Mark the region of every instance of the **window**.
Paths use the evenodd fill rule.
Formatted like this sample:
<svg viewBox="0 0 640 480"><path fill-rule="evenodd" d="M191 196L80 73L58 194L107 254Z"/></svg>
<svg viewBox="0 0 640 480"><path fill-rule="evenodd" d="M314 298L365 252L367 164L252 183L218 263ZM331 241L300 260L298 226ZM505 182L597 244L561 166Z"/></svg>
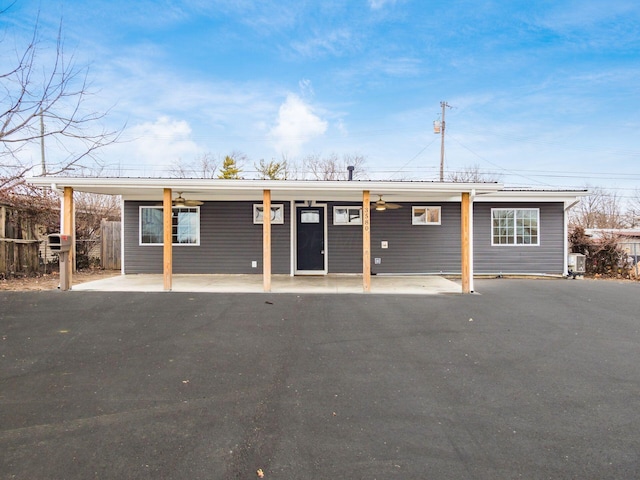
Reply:
<svg viewBox="0 0 640 480"><path fill-rule="evenodd" d="M412 225L441 225L441 206L412 206Z"/></svg>
<svg viewBox="0 0 640 480"><path fill-rule="evenodd" d="M284 204L271 204L271 224L284 224ZM263 224L264 204L253 204L253 224Z"/></svg>
<svg viewBox="0 0 640 480"><path fill-rule="evenodd" d="M362 208L353 206L354 207L342 206L334 206L334 225L362 225Z"/></svg>
<svg viewBox="0 0 640 480"><path fill-rule="evenodd" d="M318 210L306 210L301 212L300 219L300 223L304 224L307 223L320 223L320 211Z"/></svg>
<svg viewBox="0 0 640 480"><path fill-rule="evenodd" d="M175 245L200 245L200 212L199 207L172 207L172 243ZM163 245L163 207L152 207L140 206L140 245Z"/></svg>
<svg viewBox="0 0 640 480"><path fill-rule="evenodd" d="M492 245L539 245L539 209L492 209Z"/></svg>

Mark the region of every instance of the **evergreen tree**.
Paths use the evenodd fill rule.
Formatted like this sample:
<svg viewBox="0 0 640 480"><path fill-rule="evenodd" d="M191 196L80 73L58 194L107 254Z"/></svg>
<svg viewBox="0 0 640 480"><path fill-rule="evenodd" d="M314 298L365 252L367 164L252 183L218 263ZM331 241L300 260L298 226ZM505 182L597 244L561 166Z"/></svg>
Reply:
<svg viewBox="0 0 640 480"><path fill-rule="evenodd" d="M224 160L222 168L218 177L220 179L241 179L240 173L242 172L237 163L235 159L231 156L226 156Z"/></svg>

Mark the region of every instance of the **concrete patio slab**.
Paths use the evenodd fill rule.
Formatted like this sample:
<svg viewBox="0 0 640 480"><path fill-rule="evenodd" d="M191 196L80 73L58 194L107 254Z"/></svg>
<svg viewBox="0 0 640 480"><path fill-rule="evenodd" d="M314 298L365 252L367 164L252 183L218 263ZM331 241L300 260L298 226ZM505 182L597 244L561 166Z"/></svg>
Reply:
<svg viewBox="0 0 640 480"><path fill-rule="evenodd" d="M273 275L271 293L281 293L352 294L363 293L361 275L299 276ZM186 275L174 274L172 292L263 293L263 281L261 275ZM461 294L460 284L439 276L372 276L371 294ZM152 292L163 292L163 276L159 274L137 274L135 275L121 275L89 282L73 286L74 291Z"/></svg>

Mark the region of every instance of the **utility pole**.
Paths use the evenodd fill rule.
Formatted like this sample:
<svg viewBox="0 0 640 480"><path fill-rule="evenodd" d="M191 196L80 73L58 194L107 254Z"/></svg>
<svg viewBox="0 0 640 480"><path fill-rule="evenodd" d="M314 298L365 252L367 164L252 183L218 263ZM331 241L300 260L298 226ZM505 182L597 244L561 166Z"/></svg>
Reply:
<svg viewBox="0 0 640 480"><path fill-rule="evenodd" d="M440 134L441 132L441 143L440 166L440 181L443 182L444 180L444 163L445 141L445 112L447 107L451 108L446 101L441 101L440 103L442 110L442 116Z"/></svg>
<svg viewBox="0 0 640 480"><path fill-rule="evenodd" d="M46 172L45 151L44 137L45 135L45 129L43 117L43 112L41 109L40 116L41 150L41 162L42 176L46 176Z"/></svg>

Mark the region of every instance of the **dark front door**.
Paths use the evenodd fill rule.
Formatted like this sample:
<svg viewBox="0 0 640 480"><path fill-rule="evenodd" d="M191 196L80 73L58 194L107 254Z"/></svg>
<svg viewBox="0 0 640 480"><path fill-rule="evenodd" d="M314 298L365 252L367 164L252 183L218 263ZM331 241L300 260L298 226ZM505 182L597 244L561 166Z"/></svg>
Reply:
<svg viewBox="0 0 640 480"><path fill-rule="evenodd" d="M297 258L296 267L298 271L324 271L325 267L324 211L324 207L297 207L297 233L296 237L297 253Z"/></svg>

